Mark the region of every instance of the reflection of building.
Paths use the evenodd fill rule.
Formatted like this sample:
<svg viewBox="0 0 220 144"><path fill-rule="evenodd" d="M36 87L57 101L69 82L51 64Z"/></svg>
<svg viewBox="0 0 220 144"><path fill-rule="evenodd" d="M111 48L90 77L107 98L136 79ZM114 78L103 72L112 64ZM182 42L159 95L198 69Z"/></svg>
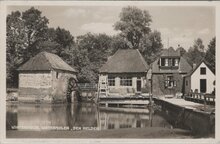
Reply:
<svg viewBox="0 0 220 144"><path fill-rule="evenodd" d="M100 112L99 117L99 127L101 130L108 129L112 129L129 128L140 128L147 127L149 124L149 115L145 114L132 114L126 113L108 112Z"/></svg>
<svg viewBox="0 0 220 144"><path fill-rule="evenodd" d="M175 51L173 48L169 48L169 49L164 50L161 55L152 65L152 89L153 95L172 95L178 92L183 92L183 78L187 73L191 71L192 68L188 62L181 56L179 51Z"/></svg>
<svg viewBox="0 0 220 144"><path fill-rule="evenodd" d="M185 77L185 93L187 94L192 90L194 93L196 89L199 93L212 93L214 89L214 86L215 76L214 72L209 65L210 65L209 63L204 60L203 60L186 76Z"/></svg>
<svg viewBox="0 0 220 144"><path fill-rule="evenodd" d="M14 126L17 126L18 123L17 118L17 106L11 105L7 105L6 110L7 108L6 119L6 130L17 129L12 127Z"/></svg>
<svg viewBox="0 0 220 144"><path fill-rule="evenodd" d="M18 100L21 101L40 101L42 100L51 102L53 100L64 101L66 100L66 96L68 81L71 78L76 78L76 73L75 69L74 69L67 64L59 57L57 55L46 52L41 52L34 57L32 58L20 67L18 68L19 74L19 95Z"/></svg>
<svg viewBox="0 0 220 144"><path fill-rule="evenodd" d="M94 105L90 104L86 104L80 105L81 104L63 105L64 104L56 105L39 105L25 104L21 104L15 107L11 107L7 106L7 129L9 130L12 126L16 127L20 130L53 130L59 127L62 131L66 126L67 130L71 129L74 127L79 127L81 130L81 127L97 127L97 113L98 115L97 109Z"/></svg>
<svg viewBox="0 0 220 144"><path fill-rule="evenodd" d="M142 93L147 91L145 90L144 92L144 87L146 90L146 82L147 84L146 75L148 70L148 66L144 59L138 50L130 49L122 50L122 49L117 51L114 55L110 57L106 63L101 67L100 71L99 82L100 92L108 92L105 94L114 95L118 95L122 96L127 95L131 95L137 93Z"/></svg>

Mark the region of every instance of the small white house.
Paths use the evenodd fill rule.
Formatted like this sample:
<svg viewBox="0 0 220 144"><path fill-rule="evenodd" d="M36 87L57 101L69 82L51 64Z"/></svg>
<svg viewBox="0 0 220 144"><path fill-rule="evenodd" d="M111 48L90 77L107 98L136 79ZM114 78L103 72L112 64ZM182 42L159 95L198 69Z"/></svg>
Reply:
<svg viewBox="0 0 220 144"><path fill-rule="evenodd" d="M101 67L99 75L99 82L100 92L106 92L105 96L106 95L118 95L122 96L127 95L133 95L137 93L147 93L147 85L146 87L147 82L147 78L146 78L149 67L140 53L139 50L135 49L119 49L114 55L110 57L106 63ZM107 81L107 86L106 84ZM103 91L101 90L104 89Z"/></svg>
<svg viewBox="0 0 220 144"><path fill-rule="evenodd" d="M209 65L209 63L204 60L203 60L186 76L185 77L185 81L184 85L185 87L185 94L187 94L192 90L193 92L198 91L198 93L212 93L214 91L215 85L215 74L214 72Z"/></svg>

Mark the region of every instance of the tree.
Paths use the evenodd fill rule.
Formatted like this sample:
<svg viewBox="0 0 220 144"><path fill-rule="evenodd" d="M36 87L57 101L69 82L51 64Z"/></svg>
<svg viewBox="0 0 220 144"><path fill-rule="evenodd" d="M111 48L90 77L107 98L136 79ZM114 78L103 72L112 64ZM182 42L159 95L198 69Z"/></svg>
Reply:
<svg viewBox="0 0 220 144"><path fill-rule="evenodd" d="M37 9L36 9L33 7L31 7L31 8L24 12L23 12L21 17L24 24L24 28L25 36L24 38L26 46L24 48L24 54L23 52L24 61L28 60L31 56L32 57L38 53L39 53L41 46L40 48L39 44L46 39L46 32L48 28L48 25L49 21L46 17L41 15L43 13Z"/></svg>
<svg viewBox="0 0 220 144"><path fill-rule="evenodd" d="M7 30L6 44L7 48L6 53L7 51L7 84L11 83L12 84L16 86L17 84L17 73L16 69L23 63L31 57L38 53L40 50L39 44L46 38L44 36L47 29L48 19L45 17L41 16L41 12L33 7L28 10L22 13L18 11L13 12L7 16L6 24Z"/></svg>
<svg viewBox="0 0 220 144"><path fill-rule="evenodd" d="M57 49L56 54L59 56L63 55L62 54L62 50L65 49L70 49L70 48L74 43L74 38L68 30L63 29L59 27L57 28L56 29L56 33L55 31L56 36L54 40L56 42L59 44L59 48L58 46Z"/></svg>
<svg viewBox="0 0 220 144"><path fill-rule="evenodd" d="M128 43L125 39L124 37L123 39L123 37L119 35L116 35L112 37L111 44L111 54L109 55L113 55L118 49L128 49L129 47Z"/></svg>
<svg viewBox="0 0 220 144"><path fill-rule="evenodd" d="M20 17L21 17L21 13L18 11L14 12L13 12L7 16L6 25L6 60L7 78L7 86L10 87L16 87L18 84L18 73L16 70L19 65L23 62L22 54L23 50L23 47L25 47L25 43L24 39L25 35L24 30L24 25Z"/></svg>
<svg viewBox="0 0 220 144"><path fill-rule="evenodd" d="M157 58L161 51L163 46L162 43L161 37L161 33L155 30L155 31L149 33L149 35L145 35L141 40L139 48L140 51L148 64L150 64Z"/></svg>
<svg viewBox="0 0 220 144"><path fill-rule="evenodd" d="M91 74L92 72L94 76L92 77L95 78L93 81L97 81L98 80L98 76L99 68L106 62L108 57L112 52L111 44L112 40L113 39L109 36L105 34L95 34L87 33L87 34L77 37L76 41L78 48L81 51L86 51L87 55L88 58L90 63L89 63L91 70Z"/></svg>
<svg viewBox="0 0 220 144"><path fill-rule="evenodd" d="M70 55L69 60L66 61L78 71L77 78L80 83L95 83L96 77L94 76L96 76L92 70L92 66L89 64L91 64L88 57L88 53L86 49L81 49L77 46L79 45L73 45L70 50L67 50Z"/></svg>
<svg viewBox="0 0 220 144"><path fill-rule="evenodd" d="M186 50L182 47L180 45L177 49L177 51L179 51L181 56L184 56L182 55L186 54Z"/></svg>
<svg viewBox="0 0 220 144"><path fill-rule="evenodd" d="M46 33L46 37L45 41L43 41L40 45L42 50L45 51L51 52L58 55L58 56L62 57L62 55L66 52L63 52L64 50L69 49L74 45L74 38L68 30L58 27L56 29L52 28L48 28Z"/></svg>
<svg viewBox="0 0 220 144"><path fill-rule="evenodd" d="M198 49L200 52L204 52L204 47L203 42L201 38L199 38L195 40L194 43L193 47L194 49Z"/></svg>
<svg viewBox="0 0 220 144"><path fill-rule="evenodd" d="M191 47L189 49L186 55L187 60L192 66L195 62L195 64L199 64L200 63L202 59L204 59L205 54L204 51L204 46L202 41L199 37L198 39L194 41L194 45Z"/></svg>
<svg viewBox="0 0 220 144"><path fill-rule="evenodd" d="M215 71L215 63L216 65L215 60L215 55L216 51L215 53L216 49L215 51L216 47L216 38L214 37L210 42L208 46L208 50L206 51L205 60L210 63L210 64L214 71Z"/></svg>
<svg viewBox="0 0 220 144"><path fill-rule="evenodd" d="M123 8L121 13L120 14L120 20L117 22L116 22L114 26L115 30L119 30L121 31L120 35L125 38L130 43L131 47L132 48L136 49L140 47L139 46L141 39L142 38L146 35L150 33L151 29L150 30L151 17L148 11L139 9L140 8L134 7L129 6L124 8Z"/></svg>

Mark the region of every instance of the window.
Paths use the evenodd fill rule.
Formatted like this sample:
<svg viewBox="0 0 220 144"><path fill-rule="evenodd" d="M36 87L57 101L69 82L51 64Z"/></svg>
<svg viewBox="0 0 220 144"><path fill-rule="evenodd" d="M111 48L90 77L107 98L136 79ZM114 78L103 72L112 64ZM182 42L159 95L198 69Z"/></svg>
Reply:
<svg viewBox="0 0 220 144"><path fill-rule="evenodd" d="M165 88L171 88L176 87L176 82L177 81L173 80L173 76L167 76L167 79L165 81Z"/></svg>
<svg viewBox="0 0 220 144"><path fill-rule="evenodd" d="M178 66L179 64L179 59L176 58L175 61L175 65L173 66Z"/></svg>
<svg viewBox="0 0 220 144"><path fill-rule="evenodd" d="M109 125L108 123L108 129L114 129L115 127L115 125L110 123Z"/></svg>
<svg viewBox="0 0 220 144"><path fill-rule="evenodd" d="M173 66L179 66L179 58L161 58L160 66L172 67Z"/></svg>
<svg viewBox="0 0 220 144"><path fill-rule="evenodd" d="M132 86L132 78L130 77L121 77L120 81L120 85L123 86Z"/></svg>
<svg viewBox="0 0 220 144"><path fill-rule="evenodd" d="M201 75L205 75L206 73L206 68L205 67L201 67L200 69L200 73Z"/></svg>
<svg viewBox="0 0 220 144"><path fill-rule="evenodd" d="M115 77L108 77L108 82L109 86L115 86Z"/></svg>
<svg viewBox="0 0 220 144"><path fill-rule="evenodd" d="M188 86L188 80L186 80L186 86Z"/></svg>
<svg viewBox="0 0 220 144"><path fill-rule="evenodd" d="M58 79L59 74L60 73L56 72L56 78Z"/></svg>
<svg viewBox="0 0 220 144"><path fill-rule="evenodd" d="M165 59L163 58L161 58L161 66L165 66Z"/></svg>
<svg viewBox="0 0 220 144"><path fill-rule="evenodd" d="M168 66L173 66L173 61L170 57L169 59Z"/></svg>
<svg viewBox="0 0 220 144"><path fill-rule="evenodd" d="M166 57L165 62L165 66L166 66L170 65L168 63L168 59Z"/></svg>

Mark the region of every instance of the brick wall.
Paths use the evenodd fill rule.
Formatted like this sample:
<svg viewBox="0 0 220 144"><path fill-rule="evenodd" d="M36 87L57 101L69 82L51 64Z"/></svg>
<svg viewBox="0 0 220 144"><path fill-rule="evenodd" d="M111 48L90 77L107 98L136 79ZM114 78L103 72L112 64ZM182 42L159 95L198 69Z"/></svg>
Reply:
<svg viewBox="0 0 220 144"><path fill-rule="evenodd" d="M50 102L55 101L65 101L66 99L66 95L68 83L69 78L72 77L76 78L76 75L68 72L60 71L50 71L46 72L40 72L20 73L19 76L19 95L18 100L21 101L35 102L36 101L46 101Z"/></svg>
<svg viewBox="0 0 220 144"><path fill-rule="evenodd" d="M38 73L20 73L19 76L19 87L32 88L50 88L52 83L52 76L50 72L40 72Z"/></svg>
<svg viewBox="0 0 220 144"><path fill-rule="evenodd" d="M176 73L178 74L153 74L152 79L153 95L157 96L164 95L175 95L177 93L182 93L183 87L183 76L184 75ZM165 81L168 75L169 76L172 75L174 80L176 81L176 86L172 88L166 88L165 85Z"/></svg>

